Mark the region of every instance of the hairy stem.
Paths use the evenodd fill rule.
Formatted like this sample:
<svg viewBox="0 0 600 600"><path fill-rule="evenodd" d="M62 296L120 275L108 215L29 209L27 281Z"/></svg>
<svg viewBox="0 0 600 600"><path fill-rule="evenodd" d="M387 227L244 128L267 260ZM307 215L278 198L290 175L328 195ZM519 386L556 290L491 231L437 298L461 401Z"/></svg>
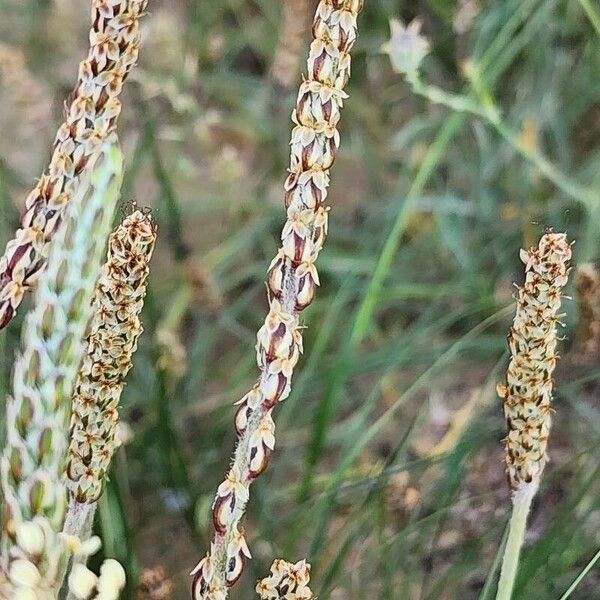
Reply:
<svg viewBox="0 0 600 600"><path fill-rule="evenodd" d="M509 600L511 599L517 572L520 554L524 539L528 515L530 511L531 504L537 490L537 486L533 483L523 487L514 493L512 499L513 507L509 527L509 533L504 553L496 600Z"/></svg>

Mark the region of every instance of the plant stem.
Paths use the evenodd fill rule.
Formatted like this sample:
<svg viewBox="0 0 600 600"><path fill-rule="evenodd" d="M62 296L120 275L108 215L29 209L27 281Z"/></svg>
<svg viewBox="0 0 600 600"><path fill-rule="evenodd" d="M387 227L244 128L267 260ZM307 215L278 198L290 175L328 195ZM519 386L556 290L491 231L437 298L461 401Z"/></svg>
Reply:
<svg viewBox="0 0 600 600"><path fill-rule="evenodd" d="M68 509L63 528L63 532L72 535L76 536L82 541L88 540L92 532L93 522L96 509L96 503L81 503L74 500L70 500Z"/></svg>
<svg viewBox="0 0 600 600"><path fill-rule="evenodd" d="M564 193L582 204L590 211L598 202L598 194L593 190L585 187L564 173L538 151L528 149L521 141L519 135L510 129L501 119L499 110L495 107L490 98L485 98L485 103L478 102L474 96L450 93L436 86L426 84L419 78L419 74L416 72L407 76L407 80L411 87L413 92L426 98L433 103L443 105L456 112L464 112L481 118L488 122L497 132L506 141L524 158L530 162L550 181Z"/></svg>
<svg viewBox="0 0 600 600"><path fill-rule="evenodd" d="M598 551L578 576L569 587L565 593L561 596L559 600L566 600L570 597L572 593L587 574L591 570L595 564L600 558L600 551Z"/></svg>
<svg viewBox="0 0 600 600"><path fill-rule="evenodd" d="M83 542L87 541L92 534L94 518L97 505L96 503L80 503L72 499L69 503L68 509L63 528L64 533L78 537ZM87 563L87 558L78 558L70 557L60 577L61 582L59 596L59 600L68 600L75 597L70 593L68 582L69 575L72 570L75 563L80 562Z"/></svg>
<svg viewBox="0 0 600 600"><path fill-rule="evenodd" d="M518 566L520 553L523 543L527 520L533 498L537 490L537 484L529 484L514 493L512 500L513 504L513 508L509 526L509 533L504 553L496 600L509 600L511 599Z"/></svg>

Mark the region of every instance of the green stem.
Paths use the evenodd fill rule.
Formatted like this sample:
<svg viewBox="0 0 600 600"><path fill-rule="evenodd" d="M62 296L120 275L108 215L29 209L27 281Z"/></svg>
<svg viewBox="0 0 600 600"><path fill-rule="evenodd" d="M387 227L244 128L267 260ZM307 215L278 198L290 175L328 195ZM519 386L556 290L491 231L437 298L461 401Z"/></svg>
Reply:
<svg viewBox="0 0 600 600"><path fill-rule="evenodd" d="M531 505L533 499L537 490L537 485L531 484L514 493L513 498L513 508L509 528L509 533L504 553L496 600L511 600L518 567L520 552L523 544L527 520Z"/></svg>
<svg viewBox="0 0 600 600"><path fill-rule="evenodd" d="M578 576L569 587L565 593L561 596L559 600L566 600L570 597L572 593L587 574L591 570L595 564L600 558L600 551L598 551Z"/></svg>
<svg viewBox="0 0 600 600"><path fill-rule="evenodd" d="M92 534L93 526L97 503L80 503L71 499L63 527L63 533L75 536L82 542L88 541ZM64 565L64 570L59 578L60 584L59 600L75 600L76 596L70 592L68 582L70 574L75 564L81 562L85 565L87 562L87 557L71 557L67 564Z"/></svg>
<svg viewBox="0 0 600 600"><path fill-rule="evenodd" d="M426 98L431 102L443 105L454 111L468 113L481 118L486 121L523 157L534 165L546 178L567 195L580 202L590 210L599 202L598 194L592 190L583 186L558 169L559 168L537 151L527 148L522 142L519 135L506 126L500 117L500 112L487 97L484 105L472 96L449 93L442 89L425 83L420 79L418 72L407 75L407 80L411 87L413 92Z"/></svg>

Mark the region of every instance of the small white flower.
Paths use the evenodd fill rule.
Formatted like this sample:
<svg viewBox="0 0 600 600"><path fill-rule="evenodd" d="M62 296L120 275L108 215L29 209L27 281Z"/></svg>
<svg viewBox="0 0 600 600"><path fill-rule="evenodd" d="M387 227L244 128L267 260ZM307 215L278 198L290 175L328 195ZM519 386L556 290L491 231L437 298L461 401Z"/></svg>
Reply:
<svg viewBox="0 0 600 600"><path fill-rule="evenodd" d="M406 28L398 19L390 19L391 39L381 46L381 51L389 55L393 70L402 74L409 74L417 72L424 57L429 53L430 47L429 43L426 38L420 35L422 23L419 19L414 19Z"/></svg>

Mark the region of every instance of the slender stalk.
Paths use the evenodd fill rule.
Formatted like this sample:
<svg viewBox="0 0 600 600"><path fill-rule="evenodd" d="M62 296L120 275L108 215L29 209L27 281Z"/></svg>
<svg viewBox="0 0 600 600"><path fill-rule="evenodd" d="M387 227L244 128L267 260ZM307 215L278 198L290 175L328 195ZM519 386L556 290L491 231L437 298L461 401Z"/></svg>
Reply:
<svg viewBox="0 0 600 600"><path fill-rule="evenodd" d="M63 529L63 533L77 538L81 541L86 541L90 539L92 534L94 518L97 506L97 504L80 503L75 505L71 502L66 515ZM75 600L76 596L69 590L68 579L68 574L72 571L76 564L81 564L85 566L88 557L84 556L79 559L72 557L61 575L61 588L59 594L59 600Z"/></svg>
<svg viewBox="0 0 600 600"><path fill-rule="evenodd" d="M537 489L537 485L530 484L515 492L512 499L513 507L509 527L509 532L507 542L505 547L496 600L510 600L512 596L512 592L517 572L520 554L524 539L527 520L531 505Z"/></svg>
<svg viewBox="0 0 600 600"><path fill-rule="evenodd" d="M541 173L559 189L568 196L580 202L590 210L597 205L600 200L597 192L580 184L563 172L548 159L536 150L532 150L522 143L520 136L507 126L501 118L499 110L490 102L481 103L473 96L449 93L435 86L424 83L416 71L406 78L411 86L414 93L421 95L431 102L444 105L454 111L467 113L482 118L495 129L497 133L528 161L532 163Z"/></svg>
<svg viewBox="0 0 600 600"><path fill-rule="evenodd" d="M70 502L69 509L66 515L65 522L63 528L63 532L67 534L76 536L82 540L86 540L91 536L94 518L97 507L97 503L76 503Z"/></svg>
<svg viewBox="0 0 600 600"><path fill-rule="evenodd" d="M594 566L600 559L600 551L598 551L581 572L569 587L559 600L567 600L571 596L572 592L576 589L579 584Z"/></svg>

